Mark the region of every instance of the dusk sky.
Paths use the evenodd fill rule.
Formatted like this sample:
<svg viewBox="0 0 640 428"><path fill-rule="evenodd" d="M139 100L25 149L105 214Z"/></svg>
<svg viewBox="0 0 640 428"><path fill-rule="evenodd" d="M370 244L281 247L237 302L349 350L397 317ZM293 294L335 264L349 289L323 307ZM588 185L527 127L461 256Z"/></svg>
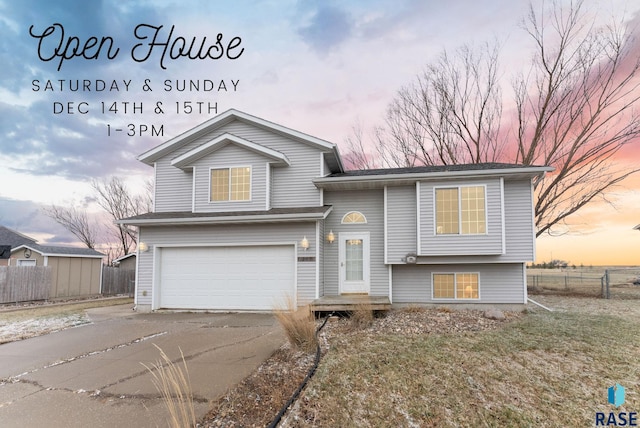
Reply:
<svg viewBox="0 0 640 428"><path fill-rule="evenodd" d="M514 73L525 72L534 47L520 25L530 2L522 0L448 1L397 0L357 1L180 1L158 0L134 1L0 1L0 180L0 224L52 244L71 244L77 240L41 212L49 204L82 204L94 211L90 181L119 175L137 189L153 170L135 159L138 155L231 107L337 144L344 156L347 152L345 141L358 122L366 131L383 122L386 108L398 89L407 84L444 49L452 50L465 43L477 45L496 39L501 45L501 73L506 96ZM631 229L640 222L640 177L635 176L623 182L608 198L613 204L599 203L589 206L572 219L578 233L538 239L538 260L562 259L578 265L640 265L640 232ZM640 22L640 2L628 0L587 1L591 11L603 22L624 20L625 25ZM219 41L226 54L218 59L170 58L161 51L171 32L170 44L180 37L194 42L193 55L204 42L205 49ZM637 146L625 151L619 161L627 165L639 165L640 153ZM93 35L99 42L72 58L73 41L83 46ZM62 53L69 42L68 59L52 54L60 43ZM155 34L157 45L149 52L148 44ZM191 81L200 87L189 91ZM540 9L541 2L534 0L534 8Z"/></svg>

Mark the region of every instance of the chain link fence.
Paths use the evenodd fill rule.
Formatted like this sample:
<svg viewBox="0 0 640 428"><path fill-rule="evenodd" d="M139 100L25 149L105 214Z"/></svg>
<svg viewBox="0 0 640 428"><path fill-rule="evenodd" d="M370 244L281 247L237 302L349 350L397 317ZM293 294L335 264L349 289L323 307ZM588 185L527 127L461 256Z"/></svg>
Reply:
<svg viewBox="0 0 640 428"><path fill-rule="evenodd" d="M603 279L604 288L603 289L603 297L609 299L640 299L640 267L635 267L631 268L626 268L606 269Z"/></svg>

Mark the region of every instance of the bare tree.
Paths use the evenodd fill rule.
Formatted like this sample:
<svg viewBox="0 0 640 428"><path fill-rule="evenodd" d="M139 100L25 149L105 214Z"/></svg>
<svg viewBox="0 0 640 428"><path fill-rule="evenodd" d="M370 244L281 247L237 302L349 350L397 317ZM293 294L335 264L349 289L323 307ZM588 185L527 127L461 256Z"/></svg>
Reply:
<svg viewBox="0 0 640 428"><path fill-rule="evenodd" d="M98 229L95 224L90 223L89 217L84 209L79 209L73 205L67 207L52 205L44 210L45 214L63 226L80 240L84 244L89 248L96 249Z"/></svg>
<svg viewBox="0 0 640 428"><path fill-rule="evenodd" d="M476 52L471 46L464 46L455 51L453 55L443 52L436 62L428 65L412 84L401 89L387 109L386 129L375 129L375 141L382 163L386 166L407 166L493 162L502 155L505 140L500 131L502 113L501 90L498 84L498 48L485 44Z"/></svg>
<svg viewBox="0 0 640 428"><path fill-rule="evenodd" d="M571 215L599 196L606 197L607 191L630 175L640 171L638 167L623 168L616 165L615 158L623 147L640 138L640 117L634 109L640 97L640 56L634 50L633 33L622 23L599 27L585 14L584 1L579 0L564 8L554 3L550 9L536 12L532 5L522 25L536 46L530 71L513 79L515 114L503 115L504 100L499 84L498 49L485 44L477 53L466 45L451 56L445 52L418 76L413 84L400 90L388 108L385 128L376 130L375 143L384 166L404 166L492 162L496 161L556 167L555 171L534 183L537 197L535 208L537 235L551 233Z"/></svg>
<svg viewBox="0 0 640 428"><path fill-rule="evenodd" d="M535 183L538 196L535 211L538 234L553 232L553 227L599 196L606 196L606 191L640 169L616 167L615 157L624 146L640 137L640 117L634 108L640 97L640 56L632 50L634 39L622 23L597 29L587 18L583 10L583 1L578 1L568 10L554 7L546 20L531 7L523 26L535 43L537 50L531 71L527 76L518 78L515 85L517 113L517 153L515 161L525 164L542 164L554 166L557 171Z"/></svg>
<svg viewBox="0 0 640 428"><path fill-rule="evenodd" d="M151 210L151 197L149 193L139 195L135 195L130 192L123 180L117 177L113 177L109 180L93 180L92 186L96 193L98 205L104 209L109 215L113 221L147 212ZM110 229L114 235L113 237L118 244L120 254L127 255L135 245L137 241L137 230L133 227L114 223ZM150 182L145 183L148 191L151 186Z"/></svg>

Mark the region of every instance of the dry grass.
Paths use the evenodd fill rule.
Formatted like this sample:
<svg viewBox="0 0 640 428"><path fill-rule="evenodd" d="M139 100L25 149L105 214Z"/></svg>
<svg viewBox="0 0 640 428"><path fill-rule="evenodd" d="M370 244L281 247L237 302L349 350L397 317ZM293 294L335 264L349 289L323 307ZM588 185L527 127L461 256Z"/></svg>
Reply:
<svg viewBox="0 0 640 428"><path fill-rule="evenodd" d="M374 312L371 305L366 304L362 303L357 305L350 313L350 320L352 328L357 330L362 329L368 328L373 324L374 320Z"/></svg>
<svg viewBox="0 0 640 428"><path fill-rule="evenodd" d="M283 328L290 344L293 348L310 353L315 351L317 347L316 326L315 319L308 307L300 308L295 307L292 299L287 299L285 307L276 308L274 311L276 318Z"/></svg>
<svg viewBox="0 0 640 428"><path fill-rule="evenodd" d="M133 298L117 298L113 299L91 299L74 302L58 304L53 303L34 306L29 306L22 308L11 305L4 305L0 307L0 320L6 323L11 322L18 322L27 319L34 319L79 313L83 313L86 310L91 308L111 306L133 303Z"/></svg>
<svg viewBox="0 0 640 428"><path fill-rule="evenodd" d="M637 338L640 334L640 320L617 310L605 315L579 311L553 312L536 311L504 325L499 330L455 334L405 335L372 333L368 330L345 337L336 337L305 392L293 426L533 426L588 426L594 423L595 411L609 412L612 407L607 404L606 389L617 382L631 391L640 391L640 362ZM617 411L634 411L640 407L640 396L634 392L627 395L627 403Z"/></svg>
<svg viewBox="0 0 640 428"><path fill-rule="evenodd" d="M197 423L193 403L193 397L188 370L184 356L180 349L182 363L182 367L171 360L161 348L154 344L160 353L160 359L154 363L150 367L142 363L143 366L152 374L154 385L161 395L170 416L168 420L169 425L174 428L182 428L195 427Z"/></svg>

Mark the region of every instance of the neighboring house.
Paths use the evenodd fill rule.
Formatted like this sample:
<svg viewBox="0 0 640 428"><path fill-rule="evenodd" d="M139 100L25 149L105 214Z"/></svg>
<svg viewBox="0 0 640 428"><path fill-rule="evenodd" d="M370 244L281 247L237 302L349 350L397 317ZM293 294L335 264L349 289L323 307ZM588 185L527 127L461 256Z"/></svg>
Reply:
<svg viewBox="0 0 640 428"><path fill-rule="evenodd" d="M26 244L36 244L37 241L29 237L18 232L3 226L0 226L0 245L9 245L12 249L20 246ZM0 266L8 266L10 262L10 259L0 259Z"/></svg>
<svg viewBox="0 0 640 428"><path fill-rule="evenodd" d="M136 270L136 253L131 253L126 255L125 255L113 260L112 264L124 270Z"/></svg>
<svg viewBox="0 0 640 428"><path fill-rule="evenodd" d="M139 227L139 239L136 304L142 312L157 309L270 310L288 295L300 307L322 297L356 294L382 298L394 304L526 304L526 262L535 259L535 235L532 181L552 168L503 164L483 164L349 171L345 171L336 145L236 110L229 110L139 156L139 160L155 168L154 212L118 221Z"/></svg>
<svg viewBox="0 0 640 428"><path fill-rule="evenodd" d="M101 286L102 259L104 255L94 250L87 248L41 245L35 240L5 227L0 226L0 245L12 245L11 255L8 261L8 266L48 266L52 268L52 281L50 293L50 298L75 297L87 296L100 294Z"/></svg>

